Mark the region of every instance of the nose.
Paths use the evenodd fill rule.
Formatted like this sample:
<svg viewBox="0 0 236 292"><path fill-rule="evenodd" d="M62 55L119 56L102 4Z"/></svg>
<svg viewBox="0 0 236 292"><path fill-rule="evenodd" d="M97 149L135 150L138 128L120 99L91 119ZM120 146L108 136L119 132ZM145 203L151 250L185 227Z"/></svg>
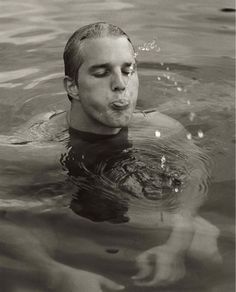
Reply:
<svg viewBox="0 0 236 292"><path fill-rule="evenodd" d="M125 90L126 88L126 82L124 77L121 72L119 72L115 73L112 77L111 84L112 91L121 91L121 92Z"/></svg>

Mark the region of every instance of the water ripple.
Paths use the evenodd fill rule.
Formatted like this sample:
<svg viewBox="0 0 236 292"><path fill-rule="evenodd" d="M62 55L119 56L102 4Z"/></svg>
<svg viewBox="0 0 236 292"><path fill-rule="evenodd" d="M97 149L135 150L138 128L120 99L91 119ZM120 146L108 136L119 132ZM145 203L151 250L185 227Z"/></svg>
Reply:
<svg viewBox="0 0 236 292"><path fill-rule="evenodd" d="M55 39L61 32L60 30L49 31L42 34L42 32L38 33L38 34L34 32L39 30L39 27L34 27L31 25L27 26L29 27L24 26L24 27L15 28L11 30L6 30L1 32L0 35L1 39L1 43L12 43L16 45L20 45L32 43L39 43Z"/></svg>
<svg viewBox="0 0 236 292"><path fill-rule="evenodd" d="M31 82L31 83L24 87L24 89L31 89L35 87L41 83L42 82L54 79L61 78L63 77L63 73L53 73L48 75L47 75L36 79Z"/></svg>
<svg viewBox="0 0 236 292"><path fill-rule="evenodd" d="M0 82L3 83L14 80L31 75L32 74L38 73L40 70L36 68L26 68L22 69L11 71L0 72Z"/></svg>
<svg viewBox="0 0 236 292"><path fill-rule="evenodd" d="M183 207L186 201L193 201L193 205L197 208L199 204L206 197L209 173L208 172L208 157L203 153L194 144L184 142L182 137L179 139L165 141L161 139L151 138L140 130L136 132L132 142L132 146L126 147L121 151L115 151L107 155L105 159L101 159L92 169L87 166L86 154L82 155L82 159L77 159L82 154L74 152L73 148L69 151L68 155L62 159L62 163L69 172L71 181L77 188L78 193L76 193L72 202L72 209L80 215L95 221L109 220L111 222L123 222L128 221L127 214L128 210L132 209L132 213L139 216L148 211L153 211L157 214L163 211L172 212L176 212ZM102 153L105 149L104 145L96 144L96 153ZM113 211L109 214L108 209ZM88 147L85 153L89 152Z"/></svg>

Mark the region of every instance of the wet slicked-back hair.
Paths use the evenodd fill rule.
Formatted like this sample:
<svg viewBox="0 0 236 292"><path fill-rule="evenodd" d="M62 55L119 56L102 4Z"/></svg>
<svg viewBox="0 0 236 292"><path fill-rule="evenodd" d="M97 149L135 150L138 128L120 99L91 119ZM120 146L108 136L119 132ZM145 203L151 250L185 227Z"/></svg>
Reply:
<svg viewBox="0 0 236 292"><path fill-rule="evenodd" d="M130 42L133 48L133 45L130 39L126 33L121 29L115 25L104 22L96 22L98 23L93 23L82 27L75 31L69 39L65 47L63 56L64 62L65 75L69 77L77 83L79 69L83 62L83 57L81 51L81 49L83 42L89 39L93 39L105 37L125 37ZM71 100L70 96L67 97Z"/></svg>

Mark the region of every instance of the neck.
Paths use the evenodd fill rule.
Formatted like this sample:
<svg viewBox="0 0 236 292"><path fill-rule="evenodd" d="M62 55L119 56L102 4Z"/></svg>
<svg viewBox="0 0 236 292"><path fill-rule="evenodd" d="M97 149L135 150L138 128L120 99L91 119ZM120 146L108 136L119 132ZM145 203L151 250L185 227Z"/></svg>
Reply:
<svg viewBox="0 0 236 292"><path fill-rule="evenodd" d="M70 127L80 131L98 134L107 135L117 134L121 129L122 128L111 128L99 123L93 119L87 116L87 115L82 108L80 102L72 102L70 111L68 115L68 123Z"/></svg>

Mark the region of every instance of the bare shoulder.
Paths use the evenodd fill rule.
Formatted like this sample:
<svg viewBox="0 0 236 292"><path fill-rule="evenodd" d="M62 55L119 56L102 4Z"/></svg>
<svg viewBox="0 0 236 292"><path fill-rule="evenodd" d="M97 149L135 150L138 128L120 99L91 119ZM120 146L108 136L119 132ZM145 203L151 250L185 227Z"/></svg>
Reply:
<svg viewBox="0 0 236 292"><path fill-rule="evenodd" d="M149 112L145 113L149 122L154 123L156 126L157 124L163 127L165 127L171 129L179 130L183 130L184 128L182 124L176 120L168 116L157 111L152 111L154 112Z"/></svg>
<svg viewBox="0 0 236 292"><path fill-rule="evenodd" d="M134 113L132 121L132 126L137 127L135 126L147 127L156 128L154 129L159 130L165 133L165 137L167 134L168 136L173 134L174 133L185 132L185 129L181 123L174 119L166 115L161 113L156 110L148 110L144 111L138 111Z"/></svg>

